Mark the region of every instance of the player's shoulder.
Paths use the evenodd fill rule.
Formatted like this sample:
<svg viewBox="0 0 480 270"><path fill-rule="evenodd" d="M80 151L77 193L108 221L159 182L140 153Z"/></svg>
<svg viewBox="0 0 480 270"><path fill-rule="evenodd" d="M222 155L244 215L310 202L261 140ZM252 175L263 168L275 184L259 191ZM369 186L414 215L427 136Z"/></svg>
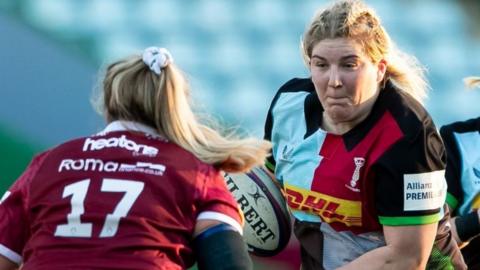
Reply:
<svg viewBox="0 0 480 270"><path fill-rule="evenodd" d="M315 89L311 79L307 78L293 78L282 85L278 90L272 102L272 107L280 97L281 96L289 95L290 96L300 95L302 96L309 93L315 93Z"/></svg>
<svg viewBox="0 0 480 270"><path fill-rule="evenodd" d="M151 130L145 131L146 127L138 128L141 124L135 123L123 122L121 123L112 123L104 130L98 133L92 135L75 138L64 142L52 148L50 151L57 159L66 157L91 158L96 158L112 160L128 160L130 161L139 160L143 162L157 162L161 160L163 164L168 165L171 169L178 170L204 170L210 166L201 160L195 155L186 149ZM124 125L130 126L136 129L117 128Z"/></svg>
<svg viewBox="0 0 480 270"><path fill-rule="evenodd" d="M388 167L392 167L390 163L394 160L398 165L403 163L403 169L414 172L419 169L418 163L426 161L424 169L429 168L429 170L440 170L444 169L444 145L433 120L421 103L407 93L399 89L389 82L386 87L381 93L375 110L382 118L383 125L382 130L387 140L395 136L395 140L378 161ZM428 138L427 142L424 138ZM399 159L402 162L398 163Z"/></svg>
<svg viewBox="0 0 480 270"><path fill-rule="evenodd" d="M58 152L66 150L62 150L72 145L78 144L84 138L74 138L52 146L41 152L34 155L30 164L29 167L39 166L43 164L47 159L58 156ZM71 150L72 149L68 149L67 151Z"/></svg>
<svg viewBox="0 0 480 270"><path fill-rule="evenodd" d="M278 91L279 92L298 92L302 91L305 92L310 92L315 91L315 90L314 86L310 78L292 78L281 86Z"/></svg>
<svg viewBox="0 0 480 270"><path fill-rule="evenodd" d="M382 107L391 114L397 124L401 130L405 137L415 137L424 132L437 132L432 118L428 112L422 104L410 95L396 87L392 82L388 82L384 90L380 100Z"/></svg>
<svg viewBox="0 0 480 270"><path fill-rule="evenodd" d="M304 107L308 100L318 100L314 86L310 78L293 78L281 86L274 97L271 104L269 112L273 113L277 110L291 110L300 109Z"/></svg>
<svg viewBox="0 0 480 270"><path fill-rule="evenodd" d="M45 160L51 155L52 149L48 149L46 150L35 155L34 155L32 159L25 170L20 178L31 180L33 178L29 176L33 176L38 172L38 171L44 164ZM23 176L27 176L29 177L21 177Z"/></svg>
<svg viewBox="0 0 480 270"><path fill-rule="evenodd" d="M476 118L474 118L462 121L458 121L443 125L440 129L442 135L447 135L455 133L479 132L480 132L480 117Z"/></svg>

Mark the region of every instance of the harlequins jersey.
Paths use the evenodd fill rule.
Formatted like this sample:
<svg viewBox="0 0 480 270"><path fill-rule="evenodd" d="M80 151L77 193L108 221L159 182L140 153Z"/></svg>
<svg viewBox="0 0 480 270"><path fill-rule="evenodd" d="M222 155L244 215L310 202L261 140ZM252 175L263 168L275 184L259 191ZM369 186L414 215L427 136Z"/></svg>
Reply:
<svg viewBox="0 0 480 270"><path fill-rule="evenodd" d="M190 153L158 136L148 127L129 122L114 122L102 133L94 136L72 140L36 157L24 173L7 192L0 205L0 254L19 264L23 262L22 269L184 269L194 264L194 255L191 248L192 237L196 221L200 219L213 219L228 223L241 232L241 218L236 201L228 191L224 179L217 170L199 160Z"/></svg>
<svg viewBox="0 0 480 270"><path fill-rule="evenodd" d="M447 152L447 163L446 176L448 187L447 201L453 212L454 216L467 214L480 207L480 118L476 118L467 121L457 122L444 126L440 130ZM476 237L466 247L461 250L470 269L480 269L480 238Z"/></svg>
<svg viewBox="0 0 480 270"><path fill-rule="evenodd" d="M417 225L438 222L443 216L442 206L446 195L446 185L444 176L445 160L443 144L430 117L420 104L407 94L400 92L390 82L381 92L369 116L361 123L345 134L341 135L330 134L321 129L321 116L323 110L310 79L293 79L285 84L277 93L270 108L265 127L265 137L273 142L272 155L267 164L283 185L291 211L298 221L319 222L323 237L324 267L328 269L337 267L374 248L385 245L381 231L381 225Z"/></svg>
<svg viewBox="0 0 480 270"><path fill-rule="evenodd" d="M455 210L460 216L468 213L475 209L480 208L480 117L466 121L453 123L442 127L440 131L444 141L448 156L447 163L446 177L448 185L448 190L447 201L450 207Z"/></svg>

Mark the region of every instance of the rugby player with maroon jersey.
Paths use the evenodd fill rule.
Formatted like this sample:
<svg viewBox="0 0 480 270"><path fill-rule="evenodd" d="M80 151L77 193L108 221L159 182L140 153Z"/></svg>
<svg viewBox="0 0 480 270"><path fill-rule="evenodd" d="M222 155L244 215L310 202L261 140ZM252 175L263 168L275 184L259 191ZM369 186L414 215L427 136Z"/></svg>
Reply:
<svg viewBox="0 0 480 270"><path fill-rule="evenodd" d="M108 125L101 133L92 136L71 140L36 156L25 171L0 200L0 269L69 269L187 269L197 262L199 269L251 269L252 265L242 235L243 219L236 202L228 190L220 171L236 172L247 171L253 166L262 164L270 148L269 142L252 138L236 139L224 137L213 129L198 123L189 105L187 84L165 48L149 47L142 54L130 57L111 64L107 69L100 98Z"/></svg>

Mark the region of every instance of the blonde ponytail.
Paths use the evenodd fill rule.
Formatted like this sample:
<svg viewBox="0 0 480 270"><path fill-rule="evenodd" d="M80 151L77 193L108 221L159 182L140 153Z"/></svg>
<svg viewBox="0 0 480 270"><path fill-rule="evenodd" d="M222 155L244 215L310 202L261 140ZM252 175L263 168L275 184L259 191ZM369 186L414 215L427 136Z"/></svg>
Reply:
<svg viewBox="0 0 480 270"><path fill-rule="evenodd" d="M466 86L472 89L472 88L476 87L480 87L480 77L474 77L470 76L472 77L467 77L463 79L464 82Z"/></svg>
<svg viewBox="0 0 480 270"><path fill-rule="evenodd" d="M248 171L252 166L263 164L271 146L269 142L252 138L239 139L233 134L223 136L217 131L210 127L199 123L197 117L192 111L189 103L186 83L184 77L174 65L169 65L165 70L165 82L164 91L158 91L160 103L160 109L156 114L157 123L163 127L163 130L158 130L168 138L189 151L195 154L198 158L207 163L215 165L225 171L233 172Z"/></svg>
<svg viewBox="0 0 480 270"><path fill-rule="evenodd" d="M160 74L155 74L142 60L141 56L133 56L112 64L108 67L103 84L103 110L107 121L121 120L136 121L153 127L158 133L191 153L204 162L213 165L222 170L229 172L244 172L249 170L254 166L263 164L271 148L271 142L254 138L240 138L232 133L223 135L212 127L200 123L190 106L189 89L185 77L179 69L172 63L162 67Z"/></svg>
<svg viewBox="0 0 480 270"><path fill-rule="evenodd" d="M386 55L387 67L386 75L384 80L390 80L396 87L412 96L418 101L423 104L428 94L429 86L425 76L425 69L420 64L416 58L410 55L404 53L392 46L391 51Z"/></svg>

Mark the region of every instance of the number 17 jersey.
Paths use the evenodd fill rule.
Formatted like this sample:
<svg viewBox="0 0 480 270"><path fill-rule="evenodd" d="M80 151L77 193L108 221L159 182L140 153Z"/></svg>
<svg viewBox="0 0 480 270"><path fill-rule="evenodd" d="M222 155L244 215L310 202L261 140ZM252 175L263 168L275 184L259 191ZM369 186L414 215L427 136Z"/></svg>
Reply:
<svg viewBox="0 0 480 270"><path fill-rule="evenodd" d="M231 224L241 232L242 220L237 205L219 172L210 165L203 163L190 153L158 136L147 127L131 122L113 122L100 134L70 141L37 156L22 175L3 197L0 206L0 254L19 264L23 262L22 269L183 269L192 266L195 260L191 245L195 224L198 219L212 219Z"/></svg>

